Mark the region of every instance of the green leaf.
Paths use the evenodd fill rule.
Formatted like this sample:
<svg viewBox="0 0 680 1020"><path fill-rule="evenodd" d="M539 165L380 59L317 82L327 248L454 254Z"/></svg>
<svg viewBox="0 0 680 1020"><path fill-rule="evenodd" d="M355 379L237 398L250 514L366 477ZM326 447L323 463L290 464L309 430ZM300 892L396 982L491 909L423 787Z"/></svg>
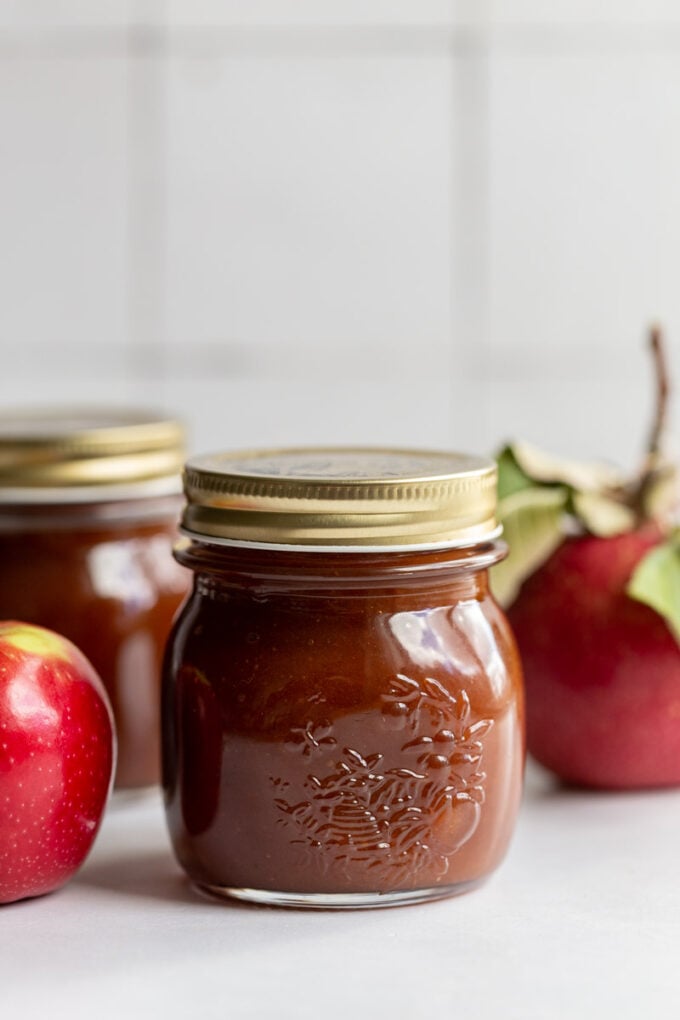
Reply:
<svg viewBox="0 0 680 1020"><path fill-rule="evenodd" d="M635 527L636 519L634 511L623 503L595 492L574 492L572 498L574 512L580 521L591 534L601 537L609 537L629 531Z"/></svg>
<svg viewBox="0 0 680 1020"><path fill-rule="evenodd" d="M534 483L520 467L514 454L513 445L506 445L496 457L498 469L498 499L502 500L516 492L532 487Z"/></svg>
<svg viewBox="0 0 680 1020"><path fill-rule="evenodd" d="M504 529L504 537L509 547L509 556L491 570L491 585L495 596L502 605L507 606L514 600L523 581L547 559L564 538L562 523L570 493L566 487L545 488L536 486L513 492L499 502L499 517Z"/></svg>
<svg viewBox="0 0 680 1020"><path fill-rule="evenodd" d="M654 548L643 557L633 573L626 590L630 597L647 605L655 610L665 619L676 638L680 643L680 533L675 532L669 539Z"/></svg>
<svg viewBox="0 0 680 1020"><path fill-rule="evenodd" d="M624 482L623 476L619 470L610 465L597 462L581 462L559 457L549 454L526 442L516 442L505 448L511 451L520 470L531 480L536 483L566 485L575 490L603 493L619 488Z"/></svg>

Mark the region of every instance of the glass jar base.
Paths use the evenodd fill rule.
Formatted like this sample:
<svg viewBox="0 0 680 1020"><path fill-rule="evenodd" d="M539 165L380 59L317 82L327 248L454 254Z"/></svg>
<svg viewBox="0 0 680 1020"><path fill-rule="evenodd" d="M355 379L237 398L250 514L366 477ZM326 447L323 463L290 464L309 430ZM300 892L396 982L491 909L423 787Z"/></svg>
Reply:
<svg viewBox="0 0 680 1020"><path fill-rule="evenodd" d="M463 894L483 884L484 878L443 886L387 892L308 893L283 892L248 888L224 887L198 883L193 883L196 890L212 899L227 900L233 899L248 903L264 906L300 909L333 910L369 909L402 906L447 898Z"/></svg>

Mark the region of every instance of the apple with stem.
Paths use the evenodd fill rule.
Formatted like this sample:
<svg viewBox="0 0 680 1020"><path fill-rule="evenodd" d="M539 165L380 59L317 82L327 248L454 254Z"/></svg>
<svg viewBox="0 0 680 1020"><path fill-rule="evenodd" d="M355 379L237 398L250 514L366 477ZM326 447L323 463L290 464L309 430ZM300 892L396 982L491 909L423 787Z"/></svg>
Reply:
<svg viewBox="0 0 680 1020"><path fill-rule="evenodd" d="M94 842L112 785L115 757L115 734L110 704L100 679L84 655L68 640L44 628L15 622L1 622L0 627L0 904L49 893L64 884L80 867Z"/></svg>
<svg viewBox="0 0 680 1020"><path fill-rule="evenodd" d="M499 457L500 507L511 552L507 566L491 579L507 610L519 647L525 673L528 751L540 762L567 782L599 788L628 789L680 785L680 541L674 525L678 509L676 468L662 454L669 391L668 376L660 331L650 333L657 385L655 417L644 462L638 474L629 480L606 466L558 461L521 443L507 447Z"/></svg>

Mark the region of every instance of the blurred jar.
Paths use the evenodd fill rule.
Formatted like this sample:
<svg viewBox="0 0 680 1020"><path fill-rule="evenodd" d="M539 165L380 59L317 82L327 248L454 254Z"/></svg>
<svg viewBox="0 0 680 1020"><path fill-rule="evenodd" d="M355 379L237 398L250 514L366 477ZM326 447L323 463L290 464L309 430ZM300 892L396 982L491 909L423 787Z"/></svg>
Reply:
<svg viewBox="0 0 680 1020"><path fill-rule="evenodd" d="M180 423L139 413L117 411L63 411L13 414L0 417L0 618L41 624L66 636L84 652L99 673L109 693L116 721L119 747L116 787L143 787L159 781L159 692L162 652L174 615L188 587L188 572L175 563L171 553L181 501L180 471L184 453L184 430Z"/></svg>

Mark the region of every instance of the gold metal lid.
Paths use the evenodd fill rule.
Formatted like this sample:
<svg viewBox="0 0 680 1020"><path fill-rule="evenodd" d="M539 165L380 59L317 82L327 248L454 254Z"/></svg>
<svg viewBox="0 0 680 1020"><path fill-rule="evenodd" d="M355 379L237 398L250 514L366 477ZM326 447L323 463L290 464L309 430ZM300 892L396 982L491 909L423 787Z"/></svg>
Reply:
<svg viewBox="0 0 680 1020"><path fill-rule="evenodd" d="M454 453L413 450L358 448L311 448L227 453L191 458L184 472L184 486L188 503L183 516L183 532L200 540L271 547L319 549L406 548L469 545L499 534L496 518L496 466L493 461Z"/></svg>
<svg viewBox="0 0 680 1020"><path fill-rule="evenodd" d="M29 499L57 491L68 494L81 489L92 492L115 487L123 493L126 488L144 483L158 490L160 481L179 476L183 465L185 436L182 423L141 412L122 410L80 410L76 409L0 414L0 502L23 493Z"/></svg>

